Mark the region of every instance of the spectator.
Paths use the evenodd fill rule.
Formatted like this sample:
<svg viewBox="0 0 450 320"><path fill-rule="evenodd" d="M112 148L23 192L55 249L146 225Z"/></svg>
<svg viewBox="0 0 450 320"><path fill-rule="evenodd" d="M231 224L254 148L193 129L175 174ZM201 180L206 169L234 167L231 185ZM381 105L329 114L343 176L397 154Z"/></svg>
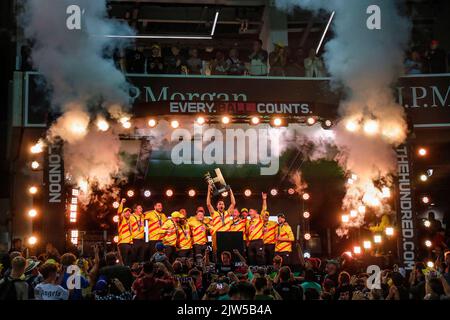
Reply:
<svg viewBox="0 0 450 320"><path fill-rule="evenodd" d="M335 291L335 283L330 279L325 279L323 283L323 289L321 295L321 299L330 301L334 299Z"/></svg>
<svg viewBox="0 0 450 320"><path fill-rule="evenodd" d="M353 294L353 288L350 283L350 281L351 277L349 273L345 271L344 271L339 274L338 279L338 285L335 291L335 300L351 300L351 298Z"/></svg>
<svg viewBox="0 0 450 320"><path fill-rule="evenodd" d="M429 211L428 214L428 221L430 222L429 231L431 232L431 236L434 236L442 227L442 225L440 221L435 218L435 212L431 211Z"/></svg>
<svg viewBox="0 0 450 320"><path fill-rule="evenodd" d="M336 285L338 282L338 267L339 263L335 260L328 260L325 267L325 272L324 281L327 280L331 280Z"/></svg>
<svg viewBox="0 0 450 320"><path fill-rule="evenodd" d="M25 279L28 285L28 293L29 299L34 299L34 288L38 283L42 281L38 268L39 264L40 266L40 261L38 261L31 259L27 259L26 262L26 267L24 271Z"/></svg>
<svg viewBox="0 0 450 320"><path fill-rule="evenodd" d="M279 293L283 300L303 300L303 289L299 286L295 285L293 281L293 276L289 267L285 266L280 269L279 276L279 283L275 286L275 290Z"/></svg>
<svg viewBox="0 0 450 320"><path fill-rule="evenodd" d="M422 72L423 66L419 52L415 50L413 50L405 61L404 65L405 69L405 74L412 75L417 74L421 74Z"/></svg>
<svg viewBox="0 0 450 320"><path fill-rule="evenodd" d="M170 50L170 54L166 56L164 60L165 62L165 72L168 74L181 74L184 69L186 68L184 59L180 53L180 50L178 46L174 45L175 46L172 46Z"/></svg>
<svg viewBox="0 0 450 320"><path fill-rule="evenodd" d="M262 48L262 41L259 39L254 41L253 46L253 51L249 57L250 63L249 73L253 76L266 76L268 72L267 73L268 65L267 67L268 52L263 49Z"/></svg>
<svg viewBox="0 0 450 320"><path fill-rule="evenodd" d="M275 43L274 46L274 51L270 53L269 58L270 70L269 75L272 76L285 76L285 72L284 72L286 64L286 53L284 47L281 43Z"/></svg>
<svg viewBox="0 0 450 320"><path fill-rule="evenodd" d="M318 295L320 295L322 290L321 286L319 283L315 282L315 274L313 270L309 269L305 271L304 281L301 285L302 288L305 293L308 289L313 289L317 291Z"/></svg>
<svg viewBox="0 0 450 320"><path fill-rule="evenodd" d="M288 54L285 71L286 76L299 77L304 77L305 75L305 67L304 63L305 57L304 49L302 47L298 47L293 54L289 55Z"/></svg>
<svg viewBox="0 0 450 320"><path fill-rule="evenodd" d="M195 48L191 48L189 51L189 58L186 62L187 67L188 71L189 74L198 75L202 74L202 61L198 56L198 50Z"/></svg>
<svg viewBox="0 0 450 320"><path fill-rule="evenodd" d="M164 70L164 61L161 54L161 49L159 45L154 43L151 47L151 53L147 60L147 73L152 74L162 74Z"/></svg>
<svg viewBox="0 0 450 320"><path fill-rule="evenodd" d="M422 300L425 295L425 276L423 272L425 268L424 264L420 262L419 262L414 265L409 277L409 281L410 295L413 300Z"/></svg>
<svg viewBox="0 0 450 320"><path fill-rule="evenodd" d="M245 67L243 63L239 60L239 54L237 48L232 48L229 52L229 56L226 62L226 66L227 74L230 75L243 75L245 71Z"/></svg>
<svg viewBox="0 0 450 320"><path fill-rule="evenodd" d="M225 55L221 51L217 51L215 58L211 61L210 66L211 74L214 75L223 75L227 74L227 64L225 59Z"/></svg>
<svg viewBox="0 0 450 320"><path fill-rule="evenodd" d="M9 251L8 252L9 254L15 251L20 253L20 254L26 258L27 258L28 252L27 253L28 249L27 248L23 246L22 240L20 238L16 238L12 240L12 245Z"/></svg>
<svg viewBox="0 0 450 320"><path fill-rule="evenodd" d="M89 287L89 281L82 275L81 271L83 267L75 263L77 259L75 255L71 253L66 253L61 256L62 271L63 275L61 285L63 288L68 290L70 286L74 286L70 288L69 300L80 300L83 298L82 293L82 289Z"/></svg>
<svg viewBox="0 0 450 320"><path fill-rule="evenodd" d="M309 52L309 56L305 59L304 58L305 73L306 77L325 77L324 65L322 59L316 55L315 49L311 48Z"/></svg>
<svg viewBox="0 0 450 320"><path fill-rule="evenodd" d="M245 281L235 283L230 287L229 292L229 296L231 300L254 300L256 292L255 287L253 287L250 283Z"/></svg>
<svg viewBox="0 0 450 320"><path fill-rule="evenodd" d="M69 296L69 291L57 283L57 279L58 269L55 263L46 263L40 268L40 272L43 277L43 281L35 287L35 296L36 300L68 300Z"/></svg>
<svg viewBox="0 0 450 320"><path fill-rule="evenodd" d="M143 74L146 70L146 56L145 58L143 47L137 47L135 44L134 48L126 50L125 56L126 62L126 69L127 73Z"/></svg>
<svg viewBox="0 0 450 320"><path fill-rule="evenodd" d="M404 285L404 279L402 275L398 272L393 272L390 277L391 283L389 287L389 292L387 298L386 296L386 300L407 300L409 299L409 295L407 290Z"/></svg>
<svg viewBox="0 0 450 320"><path fill-rule="evenodd" d="M0 301L29 300L28 289L28 285L24 278L24 273L26 265L26 259L19 255L13 258L11 262L11 273L0 280Z"/></svg>
<svg viewBox="0 0 450 320"><path fill-rule="evenodd" d="M112 279L118 279L125 289L125 291L130 291L133 281L133 277L130 268L126 266L119 264L116 253L110 251L106 256L106 266L100 269L99 276L104 276L108 284L112 284ZM118 288L114 285L110 293L119 295L121 292L117 291Z"/></svg>
<svg viewBox="0 0 450 320"><path fill-rule="evenodd" d="M269 281L266 277L262 276L263 277L258 277L254 280L254 284L256 292L255 296L255 300L274 300L274 298L272 295L268 294L269 290Z"/></svg>
<svg viewBox="0 0 450 320"><path fill-rule="evenodd" d="M427 62L427 72L434 74L445 73L447 69L447 63L446 59L447 59L445 51L439 46L439 40L432 40L430 44L430 48L425 54L425 58Z"/></svg>

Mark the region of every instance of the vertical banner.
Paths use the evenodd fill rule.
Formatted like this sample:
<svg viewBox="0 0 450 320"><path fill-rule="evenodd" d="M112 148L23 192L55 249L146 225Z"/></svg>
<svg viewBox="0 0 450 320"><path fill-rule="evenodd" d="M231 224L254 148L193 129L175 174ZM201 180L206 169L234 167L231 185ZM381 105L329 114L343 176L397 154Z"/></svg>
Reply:
<svg viewBox="0 0 450 320"><path fill-rule="evenodd" d="M63 142L59 139L54 141L54 143L48 145L45 155L44 172L44 198L41 236L43 245L50 242L61 252L64 248L65 242L65 222L66 218L65 209L64 171L63 152Z"/></svg>
<svg viewBox="0 0 450 320"><path fill-rule="evenodd" d="M412 178L411 152L407 143L398 147L396 151L397 157L397 222L399 232L398 233L398 255L402 265L407 270L411 270L413 267L416 259L417 237L417 229L416 214L414 206L412 182L413 176Z"/></svg>

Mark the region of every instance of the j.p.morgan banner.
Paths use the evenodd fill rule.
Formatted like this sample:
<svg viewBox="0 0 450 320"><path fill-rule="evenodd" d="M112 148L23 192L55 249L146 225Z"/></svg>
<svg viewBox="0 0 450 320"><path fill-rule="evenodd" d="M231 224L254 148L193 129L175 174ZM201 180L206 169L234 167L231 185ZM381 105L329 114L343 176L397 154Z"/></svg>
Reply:
<svg viewBox="0 0 450 320"><path fill-rule="evenodd" d="M330 81L326 79L279 78L225 77L215 77L152 75L131 75L127 78L132 85L130 89L130 100L133 105L133 112L135 116L182 114L191 115L202 113L207 114L258 114L263 115L280 114L298 116L314 114L326 118L332 118L336 117L341 94L331 89ZM398 102L403 105L407 113L409 121L415 126L424 127L450 126L450 74L444 75L417 76L400 78L393 90ZM25 76L27 81L26 106L27 125L44 124L46 117L44 110L48 110L45 96L36 85L39 75L35 73L29 73Z"/></svg>

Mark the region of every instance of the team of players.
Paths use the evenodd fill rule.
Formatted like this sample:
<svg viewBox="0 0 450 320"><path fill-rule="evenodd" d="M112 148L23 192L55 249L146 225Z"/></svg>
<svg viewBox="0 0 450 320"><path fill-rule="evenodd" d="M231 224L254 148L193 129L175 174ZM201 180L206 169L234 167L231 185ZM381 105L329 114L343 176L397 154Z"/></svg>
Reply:
<svg viewBox="0 0 450 320"><path fill-rule="evenodd" d="M155 203L153 210L144 213L141 205L136 205L133 212L130 208L124 208L125 199L122 200L118 210L119 215L118 230L118 246L123 262L128 265L134 262L141 262L149 259L155 252L157 243L162 242L166 248L166 254L172 262L177 257L194 257L203 256L208 245L208 234L214 239L217 232L227 231L232 232L242 232L247 251L247 257L249 265L258 265L271 264L274 255L280 255L287 264L290 260L294 236L292 230L283 214L277 215L277 222L269 220L269 213L267 209L267 194L262 193L262 209L260 214L254 209L236 209L236 202L232 190L229 191L231 203L226 211L223 199L218 201L215 208L211 205L212 189L208 188L206 204L211 217L205 217L205 211L203 207L198 207L194 216L188 218L185 209L172 212L169 219L163 212L163 206L161 202ZM149 238L145 239L145 229L147 225Z"/></svg>

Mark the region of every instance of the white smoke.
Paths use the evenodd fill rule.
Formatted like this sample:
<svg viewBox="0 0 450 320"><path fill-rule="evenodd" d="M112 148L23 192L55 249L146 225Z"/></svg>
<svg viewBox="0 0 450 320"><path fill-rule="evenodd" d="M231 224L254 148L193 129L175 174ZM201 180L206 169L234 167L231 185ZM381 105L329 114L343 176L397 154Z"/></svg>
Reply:
<svg viewBox="0 0 450 320"><path fill-rule="evenodd" d="M92 186L107 189L113 185L121 168L127 171L119 156L120 142L116 130L100 131L90 123L100 114L109 114L112 119L117 119L126 114L129 107L128 84L122 72L117 69L112 58L115 50L122 49L127 44L114 38L104 37L112 34L129 35L134 33L127 25L108 18L106 0L28 0L23 2L23 13L20 20L26 38L30 39L33 44L31 55L34 67L44 76L51 99L51 108L55 114L63 113L50 128L47 137L50 142L58 135L65 141L65 166L73 180L86 194L87 202ZM70 5L77 5L82 9L81 30L68 30L66 22L69 16L66 11Z"/></svg>
<svg viewBox="0 0 450 320"><path fill-rule="evenodd" d="M403 108L395 102L391 87L402 70L404 51L409 39L410 24L407 19L399 14L395 1L385 0L277 0L277 5L281 8L288 10L296 6L316 12L321 9L336 13L331 27L335 37L325 44L324 61L335 85L340 86L346 96L339 109L340 118L335 128L335 142L340 152L336 160L350 175L354 174L357 179L350 179L347 185L347 191L343 201L343 209L347 212L368 206L377 214L392 211L386 206L381 189L390 186L390 175L395 170L395 155L393 147L403 142L407 134L407 126ZM370 5L378 5L381 10L381 30L371 30L367 28L366 21L369 16L366 11ZM348 223L344 223L338 231L339 236L347 234L349 227L360 226L364 220L365 210L361 210Z"/></svg>

